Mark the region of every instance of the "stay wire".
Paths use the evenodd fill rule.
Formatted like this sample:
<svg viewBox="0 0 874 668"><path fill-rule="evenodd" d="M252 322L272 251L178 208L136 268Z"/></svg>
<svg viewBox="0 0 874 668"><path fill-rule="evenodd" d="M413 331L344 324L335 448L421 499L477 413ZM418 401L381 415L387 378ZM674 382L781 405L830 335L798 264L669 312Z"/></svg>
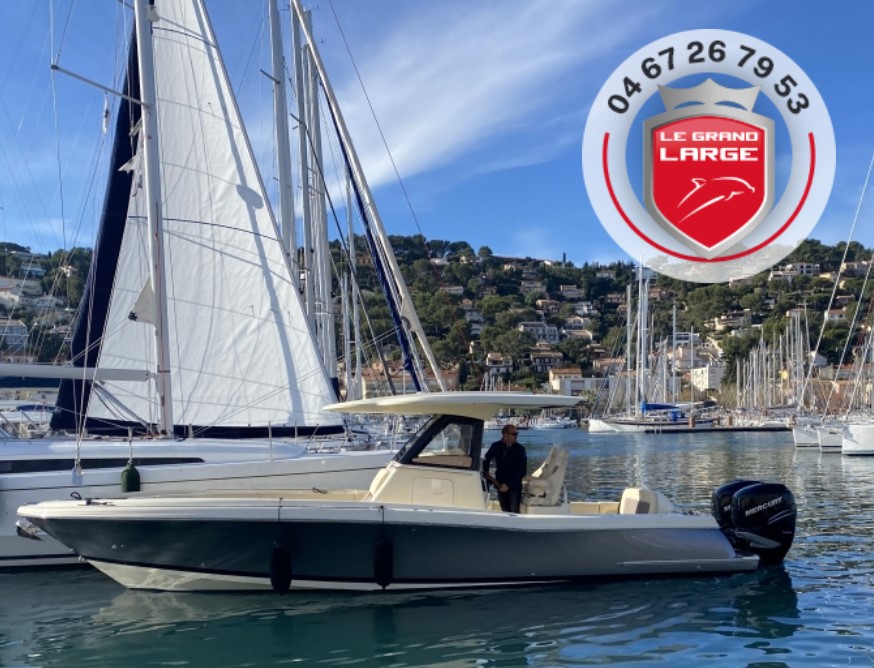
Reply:
<svg viewBox="0 0 874 668"><path fill-rule="evenodd" d="M379 134L409 210L419 234L424 241L425 237L403 180L401 176L370 98L342 27L332 1L328 0L337 28L345 47L351 63ZM428 251L427 244L424 250Z"/></svg>
<svg viewBox="0 0 874 668"><path fill-rule="evenodd" d="M848 238L833 286L826 313L824 316L814 351L818 352L823 338L828 319L827 314L833 304L840 281L841 271L846 262L850 246L849 242L853 237L856 226L861 213L862 207L874 167L874 152L872 155L854 215L852 220L850 232ZM800 396L802 399L799 403L799 411L803 405L803 399L811 379L815 360L812 358L808 366L808 370L801 388ZM866 284L872 268L869 264L865 279ZM828 399L823 410L827 412Z"/></svg>

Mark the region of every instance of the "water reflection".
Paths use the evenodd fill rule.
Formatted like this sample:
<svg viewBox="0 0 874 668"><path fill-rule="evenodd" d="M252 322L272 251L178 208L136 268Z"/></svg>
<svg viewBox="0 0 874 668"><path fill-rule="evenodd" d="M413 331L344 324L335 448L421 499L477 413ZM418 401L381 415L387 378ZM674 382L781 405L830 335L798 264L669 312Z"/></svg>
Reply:
<svg viewBox="0 0 874 668"><path fill-rule="evenodd" d="M758 655L772 650L780 640L788 638L800 627L798 601L789 574L782 568L722 578L659 580L562 587L406 594L306 594L289 596L180 594L122 591L91 611L80 608L60 621L35 622L30 642L20 649L42 666L114 666L122 655L127 666L166 663L177 665L264 666L297 661L337 665L542 665L603 663L606 656L614 660L673 660L693 656L701 658L710 644L736 638L756 641ZM7 645L0 656L14 657Z"/></svg>

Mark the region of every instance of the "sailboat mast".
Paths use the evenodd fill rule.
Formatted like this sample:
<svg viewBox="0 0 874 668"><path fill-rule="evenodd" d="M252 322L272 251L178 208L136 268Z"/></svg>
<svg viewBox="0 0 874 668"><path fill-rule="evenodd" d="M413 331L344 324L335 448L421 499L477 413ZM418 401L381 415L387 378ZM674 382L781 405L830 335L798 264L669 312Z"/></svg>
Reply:
<svg viewBox="0 0 874 668"><path fill-rule="evenodd" d="M355 361L353 381L355 390L352 397L354 399L362 398L361 388L362 382L362 359L360 327L359 300L357 292L357 254L353 223L353 216L352 185L347 179L347 195L346 206L348 233L349 261L349 272L352 290L351 294L352 302L352 326L355 354Z"/></svg>
<svg viewBox="0 0 874 668"><path fill-rule="evenodd" d="M676 337L676 322L677 308L675 303L672 308L672 327L671 350L671 403L676 403L677 399L676 384L675 377L676 379L677 361L676 350L677 346Z"/></svg>
<svg viewBox="0 0 874 668"><path fill-rule="evenodd" d="M313 246L312 269L309 275L314 278L315 315L324 364L337 392L337 362L333 303L331 291L330 253L327 226L327 216L325 202L324 180L316 177L313 181L311 188L312 201L311 242ZM322 150L317 81L317 76L311 63L306 69L306 98L308 105L308 127L314 166L324 164ZM310 27L310 17L308 13L306 24Z"/></svg>
<svg viewBox="0 0 874 668"><path fill-rule="evenodd" d="M632 387L633 358L632 349L632 288L630 284L626 286L626 345L625 349L626 359L626 387L625 394L626 414L630 416L635 413L633 404Z"/></svg>
<svg viewBox="0 0 874 668"><path fill-rule="evenodd" d="M303 68L303 59L305 54L300 35L300 20L296 13L292 11L292 35L294 55L295 85L297 108L298 133L304 240L303 241L303 255L301 259L301 269L304 276L304 301L305 311L312 330L316 332L314 313L314 292L313 288L310 233L312 222L311 204L310 200L309 157L307 119L305 101L305 92Z"/></svg>
<svg viewBox="0 0 874 668"><path fill-rule="evenodd" d="M280 215L282 243L289 260L293 282L297 285L299 281L299 272L297 266L295 224L294 195L292 179L290 139L288 125L288 113L284 69L283 44L276 0L268 0L269 12L274 90L274 112L276 128Z"/></svg>
<svg viewBox="0 0 874 668"><path fill-rule="evenodd" d="M380 216L347 128L310 29L307 24L300 0L292 0L292 7L306 38L313 64L316 68L342 142L345 147L355 183L377 233L377 237L383 255L391 270L394 286L400 296L400 308L402 317L407 321L411 330L419 341L441 391L446 391L446 385L413 305L412 299L403 280L398 280L402 273L390 245Z"/></svg>
<svg viewBox="0 0 874 668"><path fill-rule="evenodd" d="M155 334L157 358L156 388L158 395L159 416L158 420L159 434L173 435L172 398L170 376L170 356L168 330L168 315L163 245L162 198L159 161L158 129L156 107L157 94L155 82L151 22L158 19L148 0L135 0L136 34L140 75L140 91L142 103L142 133L144 188L147 205L147 218L150 241L150 277L154 300Z"/></svg>

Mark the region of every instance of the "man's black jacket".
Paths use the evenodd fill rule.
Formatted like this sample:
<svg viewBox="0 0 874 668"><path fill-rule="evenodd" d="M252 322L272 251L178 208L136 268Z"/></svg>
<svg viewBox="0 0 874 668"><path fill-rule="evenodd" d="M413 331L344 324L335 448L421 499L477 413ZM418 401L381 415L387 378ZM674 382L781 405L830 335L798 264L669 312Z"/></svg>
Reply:
<svg viewBox="0 0 874 668"><path fill-rule="evenodd" d="M507 446L502 439L491 444L483 460L483 472L488 474L491 462L493 459L496 465L496 471L494 477L499 483L506 484L511 489L521 490L523 478L527 475L527 456L525 448L516 441Z"/></svg>

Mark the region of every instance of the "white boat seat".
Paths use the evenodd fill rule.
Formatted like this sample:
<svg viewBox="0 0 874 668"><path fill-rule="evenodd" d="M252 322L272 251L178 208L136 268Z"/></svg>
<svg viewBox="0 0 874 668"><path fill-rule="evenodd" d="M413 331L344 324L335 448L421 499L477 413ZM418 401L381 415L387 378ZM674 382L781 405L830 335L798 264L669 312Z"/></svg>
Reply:
<svg viewBox="0 0 874 668"><path fill-rule="evenodd" d="M562 492L569 456L568 450L560 446L553 446L543 464L523 481L523 503L530 506L552 506L559 505L562 500Z"/></svg>
<svg viewBox="0 0 874 668"><path fill-rule="evenodd" d="M626 488L623 492L622 496L620 500L619 509L619 514L634 514L665 513L674 512L675 508L668 498L662 494L645 488Z"/></svg>

